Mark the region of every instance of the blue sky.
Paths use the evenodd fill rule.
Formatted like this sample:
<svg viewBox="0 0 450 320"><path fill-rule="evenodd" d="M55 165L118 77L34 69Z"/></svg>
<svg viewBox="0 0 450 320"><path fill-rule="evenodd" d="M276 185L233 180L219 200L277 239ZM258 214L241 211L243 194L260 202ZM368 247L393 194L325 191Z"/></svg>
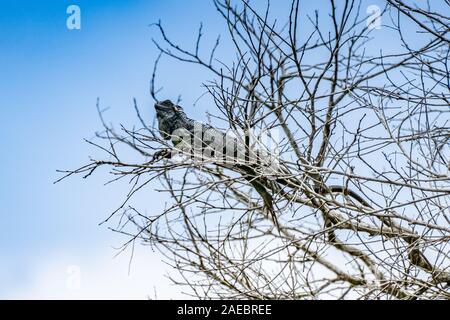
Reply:
<svg viewBox="0 0 450 320"><path fill-rule="evenodd" d="M154 61L158 53L150 39L158 33L148 25L161 19L168 33L181 44L193 48L200 21L204 22L205 42L210 48L224 26L211 3L203 0L189 1L156 1L152 0L132 1L105 0L87 1L24 1L0 0L0 115L2 122L0 129L1 168L0 199L0 298L116 298L121 297L144 298L158 292L160 297L179 297L179 290L170 286L163 275L167 268L160 260L160 256L145 248L138 248L129 276L127 253L114 259L115 249L125 240L99 224L119 203L128 189L126 185L116 184L104 186L105 175L99 174L86 180L76 177L55 185L53 183L59 176L55 169L70 169L86 162L96 151L84 142L82 138L91 138L100 127L95 107L96 99L100 96L102 107L111 107L106 116L114 123L136 123L131 98L136 98L146 120L151 123L154 119L149 83ZM160 65L159 84L164 86L164 97L175 99L181 94L186 105L191 105L205 90L200 86L209 76L192 66L163 59ZM66 25L66 8L74 3L81 8L81 30L67 30ZM73 291L67 289L68 268L73 265L80 267L82 278L81 289ZM147 192L137 200L149 210L163 206L165 200L158 194ZM189 110L189 114L200 117L208 107L200 102ZM233 52L226 49L219 52L225 58ZM273 6L275 14L285 12L279 7ZM312 6L314 2L306 2L306 7Z"/></svg>
<svg viewBox="0 0 450 320"><path fill-rule="evenodd" d="M1 1L0 6L0 115L2 120L0 145L1 151L2 181L0 185L0 298L43 297L68 296L63 285L67 266L79 265L82 273L97 274L105 268L112 269L125 278L122 288L105 288L105 291L129 291L132 297L147 292L153 293L153 286L167 286L162 277L165 267L160 261L158 256L143 248L141 265L149 270L150 264L159 266L158 272L142 272L142 280L148 279L142 288L135 288L136 284L127 284L128 268L126 256L113 259L115 249L124 239L98 225L119 202L127 187L123 185L103 186L105 175L99 175L87 180L76 178L54 185L53 181L59 177L55 170L73 168L85 162L96 151L83 142L83 138L91 138L100 127L95 107L97 97L101 98L102 106L112 107L107 116L115 123L129 123L135 121L131 98L136 97L146 119L151 122L154 117L149 94L149 80L157 53L151 41L154 30L147 25L160 19L167 22L168 30L181 38L193 38L199 22L208 11L200 1L190 3L190 15L186 16L186 3L171 1ZM201 77L190 75L189 87L180 92L176 88L181 87L183 76L170 70L171 76L161 75L161 82L170 79L171 85L165 88L166 94L176 96L182 93L185 98L193 100L199 96ZM67 30L66 25L66 7L72 4L80 5L82 26L81 30ZM88 285L90 292L84 291L80 296L93 297L102 296L105 292ZM164 200L155 201L153 194L148 194L148 209L163 204ZM139 256L132 265L139 265ZM106 297L115 297L113 292Z"/></svg>

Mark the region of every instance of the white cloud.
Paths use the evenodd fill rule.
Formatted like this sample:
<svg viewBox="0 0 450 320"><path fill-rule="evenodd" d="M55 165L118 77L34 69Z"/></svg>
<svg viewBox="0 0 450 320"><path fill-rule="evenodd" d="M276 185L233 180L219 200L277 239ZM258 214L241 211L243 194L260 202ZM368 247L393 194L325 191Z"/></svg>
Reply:
<svg viewBox="0 0 450 320"><path fill-rule="evenodd" d="M90 253L81 257L66 253L56 254L49 257L41 257L40 262L33 266L33 273L29 282L23 287L11 291L3 298L10 299L156 299L171 299L184 298L179 287L173 286L165 276L168 267L160 260L161 256L145 248L136 248L134 253L129 272L130 252L125 252L114 258L115 251L111 250L108 254L94 254Z"/></svg>

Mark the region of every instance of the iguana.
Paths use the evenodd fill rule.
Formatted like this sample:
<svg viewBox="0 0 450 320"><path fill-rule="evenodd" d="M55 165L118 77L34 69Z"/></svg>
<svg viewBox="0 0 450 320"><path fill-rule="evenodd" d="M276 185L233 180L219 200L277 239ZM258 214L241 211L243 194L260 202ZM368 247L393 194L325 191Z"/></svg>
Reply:
<svg viewBox="0 0 450 320"><path fill-rule="evenodd" d="M246 152L250 154L248 158L256 157L256 162L261 163L261 157L258 153L254 153L240 140L212 127L212 126L193 120L187 117L181 106L172 103L169 99L161 102L157 102L155 106L160 133L165 140L171 139L175 147L184 140L182 139L188 134L195 144L196 138L192 139L195 130L199 130L203 135L201 144L201 148L214 146L214 137L221 137L228 142L223 146L229 150L225 150L234 155L239 154L241 155ZM321 194L336 193L340 193L351 197L363 205L369 207L371 206L357 193L342 186L334 185L323 188L314 187L314 191ZM266 204L272 204L272 197L267 195L268 191L264 183L253 177L252 181L256 181L257 186L253 185L258 192L264 194L263 198ZM235 167L246 172L249 176L253 173L256 177L257 174L255 166L248 166L237 163ZM273 174L274 167L266 167L271 170L268 174ZM274 163L269 160L268 165ZM286 169L278 168L286 172ZM262 167L266 164L262 163Z"/></svg>
<svg viewBox="0 0 450 320"><path fill-rule="evenodd" d="M252 185L261 197L263 201L265 209L271 214L274 221L277 222L273 208L274 204L271 192L275 191L273 180L287 186L294 187L299 187L296 184L276 176L275 168L271 166L272 161L268 162L261 158L270 159L267 153L262 156L247 146L244 142L237 138L221 131L209 125L190 119L184 112L182 107L173 103L169 100L155 103L155 106L160 134L166 140L171 140L176 149L186 151L192 154L192 143L201 149L201 153L206 149L213 149L206 153L210 155L207 160L215 161L227 168L242 173L244 178ZM344 187L335 185L322 188L315 187L314 191L324 195L331 193L339 193L350 196L365 206L370 207L368 203L360 196L356 193ZM249 162L229 161L222 162L223 158L214 157L214 149L217 151L218 140L224 140L222 153L235 156L238 155L246 154ZM287 169L278 167L279 173L286 172ZM272 181L266 177L271 175L275 176Z"/></svg>
<svg viewBox="0 0 450 320"><path fill-rule="evenodd" d="M155 106L160 133L165 140L171 140L175 147L179 146L181 142L185 142L183 138L189 137L194 144L200 141L199 145L202 150L217 147L217 140L227 141L223 146L229 154L235 155L245 153L251 156L253 155L251 148L238 138L229 135L209 125L188 118L182 107L173 103L169 100L155 103ZM274 221L278 227L278 222L273 209L274 204L271 192L273 192L273 181L267 180L265 173L261 174L261 169L258 173L258 166L264 169L271 169L268 175L274 175L273 169L262 161L258 162L260 158L256 152L257 161L257 165L242 163L224 162L224 166L238 172L242 173L245 179L252 185L262 198L264 203L264 207L270 212ZM421 250L417 248L413 239L409 237L401 237L411 246L409 256L411 262L415 265L432 273L435 281L446 282L450 285L450 273L437 270L432 266ZM327 186L323 184L320 187L316 186L313 187L314 192L322 195L331 194L342 194L355 200L365 207L373 209L373 207L362 197L357 193L343 186L335 185ZM287 168L279 167L280 178L275 176L275 181L292 188L298 187L298 184L290 182L280 176L284 174L289 173ZM201 133L201 137L195 137L196 131ZM214 155L210 158L214 161ZM389 221L388 225L392 225Z"/></svg>

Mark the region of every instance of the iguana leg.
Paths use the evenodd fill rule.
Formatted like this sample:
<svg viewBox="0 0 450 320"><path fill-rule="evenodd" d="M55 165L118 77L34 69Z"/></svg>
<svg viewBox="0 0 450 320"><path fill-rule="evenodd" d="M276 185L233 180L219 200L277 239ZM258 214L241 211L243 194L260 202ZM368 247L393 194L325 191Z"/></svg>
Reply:
<svg viewBox="0 0 450 320"><path fill-rule="evenodd" d="M273 207L273 198L272 196L262 184L253 177L246 177L246 178L262 198L264 203L264 208L270 215L273 221L279 230L279 225L278 220Z"/></svg>
<svg viewBox="0 0 450 320"><path fill-rule="evenodd" d="M156 162L162 159L170 159L172 154L171 149L163 149L158 151L153 154L151 162Z"/></svg>

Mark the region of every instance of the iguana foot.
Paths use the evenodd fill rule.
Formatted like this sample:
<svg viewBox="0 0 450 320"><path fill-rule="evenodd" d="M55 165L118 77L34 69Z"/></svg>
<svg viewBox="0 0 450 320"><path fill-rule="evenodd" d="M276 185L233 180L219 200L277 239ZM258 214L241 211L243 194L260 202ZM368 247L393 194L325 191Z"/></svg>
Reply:
<svg viewBox="0 0 450 320"><path fill-rule="evenodd" d="M163 149L158 151L153 154L152 161L150 162L156 162L162 159L170 159L172 154L171 153L171 149Z"/></svg>

